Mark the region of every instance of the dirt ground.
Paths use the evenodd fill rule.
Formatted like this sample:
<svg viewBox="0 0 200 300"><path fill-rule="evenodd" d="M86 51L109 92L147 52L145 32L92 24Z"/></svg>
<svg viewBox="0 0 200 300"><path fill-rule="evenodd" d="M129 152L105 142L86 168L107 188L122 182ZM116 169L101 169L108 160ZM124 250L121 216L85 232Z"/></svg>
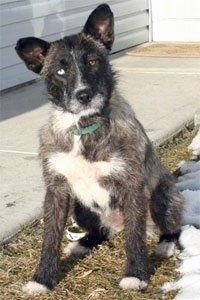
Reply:
<svg viewBox="0 0 200 300"><path fill-rule="evenodd" d="M200 57L200 43L198 42L153 42L149 43L143 44L137 47L136 47L132 50L127 51L127 54L131 56L135 56L162 57L183 57L181 58L188 57L186 58L195 57Z"/></svg>

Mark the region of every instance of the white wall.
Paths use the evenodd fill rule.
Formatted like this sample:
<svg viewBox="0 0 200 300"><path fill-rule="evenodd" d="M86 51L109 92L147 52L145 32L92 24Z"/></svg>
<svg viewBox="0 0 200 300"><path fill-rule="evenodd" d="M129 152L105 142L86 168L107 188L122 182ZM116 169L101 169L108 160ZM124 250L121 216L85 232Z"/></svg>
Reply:
<svg viewBox="0 0 200 300"><path fill-rule="evenodd" d="M152 12L152 41L187 41L200 42L200 0L151 0Z"/></svg>

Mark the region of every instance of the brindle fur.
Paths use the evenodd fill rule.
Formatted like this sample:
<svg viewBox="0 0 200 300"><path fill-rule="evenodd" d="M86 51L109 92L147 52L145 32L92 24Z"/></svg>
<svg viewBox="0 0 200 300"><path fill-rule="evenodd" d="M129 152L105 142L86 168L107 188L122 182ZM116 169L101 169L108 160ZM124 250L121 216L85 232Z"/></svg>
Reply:
<svg viewBox="0 0 200 300"><path fill-rule="evenodd" d="M68 214L70 203L73 203L75 218L79 225L88 230L88 235L80 240L81 245L90 249L109 237L110 229L102 223L103 208L93 199L93 207L87 207L76 197L66 177L52 170L49 165L49 158L52 154L60 152L68 153L72 150L74 143L73 129L85 127L95 122L99 122L101 126L98 130L80 137L82 145L81 155L89 162L108 161L113 154L123 160L124 170L97 178L100 185L110 192L110 210L118 210L123 213L125 233L125 246L127 259L124 277L135 277L144 282L148 282L149 277L147 260L146 233L146 224L148 204L153 218L161 232L161 240L165 239L166 241L176 239L180 230L182 206L182 199L175 186L173 177L164 168L142 126L138 120L129 104L121 97L115 86L115 77L108 60L108 54L114 39L113 14L105 3L92 12L82 32L76 35L67 37L51 44L32 37L18 40L16 51L30 69L43 75L53 106L52 114L47 123L40 132L40 158L42 162L44 179L46 187L46 195L44 203L44 237L40 262L34 276L33 280L51 289L57 283L58 273L60 245ZM75 116L87 108L94 108L94 112L81 117L68 127L60 127L58 114L62 118L65 112L70 112ZM86 90L86 98L91 98L89 103L80 103L73 94L78 82L77 76ZM60 67L66 71L64 76L58 76L57 71ZM88 59L94 59L97 64L93 67L88 65ZM93 99L98 92L99 102Z"/></svg>

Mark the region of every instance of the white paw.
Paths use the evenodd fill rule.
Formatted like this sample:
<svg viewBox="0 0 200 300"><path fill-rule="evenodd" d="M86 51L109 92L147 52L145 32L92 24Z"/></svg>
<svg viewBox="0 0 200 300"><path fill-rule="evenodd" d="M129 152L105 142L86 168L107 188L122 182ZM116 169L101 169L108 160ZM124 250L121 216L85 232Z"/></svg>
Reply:
<svg viewBox="0 0 200 300"><path fill-rule="evenodd" d="M89 253L89 249L85 247L80 245L78 241L69 243L68 244L63 250L63 253L68 257L72 255L82 255L87 253L88 251Z"/></svg>
<svg viewBox="0 0 200 300"><path fill-rule="evenodd" d="M173 256L175 253L176 255L176 246L174 242L168 242L164 241L160 243L159 243L156 250L156 254L159 256L166 258Z"/></svg>
<svg viewBox="0 0 200 300"><path fill-rule="evenodd" d="M147 282L143 281L142 281L136 277L125 277L120 281L119 285L121 289L122 288L124 290L131 289L138 290L145 289L147 286L148 285Z"/></svg>
<svg viewBox="0 0 200 300"><path fill-rule="evenodd" d="M29 295L34 295L48 293L49 291L49 290L46 286L36 282L37 281L28 281L27 283L23 285L22 290L25 293Z"/></svg>

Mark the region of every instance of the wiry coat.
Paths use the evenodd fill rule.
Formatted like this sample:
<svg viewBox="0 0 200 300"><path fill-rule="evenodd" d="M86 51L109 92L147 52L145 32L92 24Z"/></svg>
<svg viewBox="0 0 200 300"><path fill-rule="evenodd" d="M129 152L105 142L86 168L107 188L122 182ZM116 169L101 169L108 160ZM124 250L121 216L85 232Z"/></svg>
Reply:
<svg viewBox="0 0 200 300"><path fill-rule="evenodd" d="M27 292L33 293L45 290L44 286L51 289L57 280L60 244L70 204L73 203L74 216L78 224L87 230L88 234L77 243L67 248L68 254L90 249L108 238L114 233L125 228L127 262L124 277L120 283L122 289L130 288L141 289L146 287L149 278L147 262L146 233L146 224L148 204L154 221L159 226L161 233L161 241L170 242L177 238L180 228L182 205L182 200L174 184L174 180L162 165L142 126L137 119L131 107L120 95L115 86L115 77L108 59L108 51L111 47L114 38L113 21L112 13L107 5L100 5L90 16L82 32L76 35L64 38L51 44L34 38L28 38L20 40L17 45L16 50L29 68L36 72L42 72L53 106L52 113L46 125L40 131L40 157L42 161L44 178L47 191L44 204L44 216L45 224L43 245L40 263L33 279L35 284L40 282L40 288L32 287L30 282L23 288ZM35 57L30 57L30 48L38 48L38 44L41 50ZM94 131L84 133L83 129L87 129L94 124L98 125ZM82 130L77 136L77 128Z"/></svg>

